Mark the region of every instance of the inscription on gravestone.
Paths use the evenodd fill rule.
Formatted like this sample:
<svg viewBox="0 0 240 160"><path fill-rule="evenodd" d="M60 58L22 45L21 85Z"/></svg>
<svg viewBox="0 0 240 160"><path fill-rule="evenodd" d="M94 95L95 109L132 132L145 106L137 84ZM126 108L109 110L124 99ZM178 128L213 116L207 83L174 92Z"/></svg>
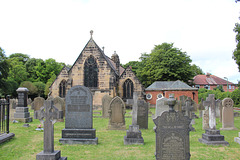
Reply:
<svg viewBox="0 0 240 160"><path fill-rule="evenodd" d="M168 101L169 107L170 110L168 111L163 112L161 116L159 116L153 120L156 126L155 133L156 131L156 151L155 155L157 160L189 160L191 155L190 156L189 136L189 132L190 130L189 125L191 121L188 116L184 116L182 112L176 112L173 108L176 102L176 101L172 95L171 95Z"/></svg>

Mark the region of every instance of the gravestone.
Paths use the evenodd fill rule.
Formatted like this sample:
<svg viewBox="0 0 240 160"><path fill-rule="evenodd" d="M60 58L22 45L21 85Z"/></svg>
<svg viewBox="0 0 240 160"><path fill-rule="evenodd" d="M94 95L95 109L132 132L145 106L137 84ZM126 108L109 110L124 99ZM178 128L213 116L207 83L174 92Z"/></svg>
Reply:
<svg viewBox="0 0 240 160"><path fill-rule="evenodd" d="M209 129L209 110L207 106L205 108L207 109L203 110L202 124L202 129L204 130Z"/></svg>
<svg viewBox="0 0 240 160"><path fill-rule="evenodd" d="M203 101L204 101L202 97L201 102L198 106L199 113L199 117L202 118L203 116L203 112L205 109L205 107L203 105Z"/></svg>
<svg viewBox="0 0 240 160"><path fill-rule="evenodd" d="M92 95L90 89L84 86L80 86L78 85L73 87L68 91L68 92L66 96L66 108L65 125L65 129L62 130L62 137L59 141L63 144L98 144L98 139L96 136L96 131L93 127L93 100Z"/></svg>
<svg viewBox="0 0 240 160"><path fill-rule="evenodd" d="M32 101L32 99L30 98L28 98L27 103L29 105L31 105Z"/></svg>
<svg viewBox="0 0 240 160"><path fill-rule="evenodd" d="M138 99L137 102L137 125L139 125L139 128L142 129L148 129L148 104L145 100Z"/></svg>
<svg viewBox="0 0 240 160"><path fill-rule="evenodd" d="M108 112L110 107L110 103L112 99L109 95L104 95L102 99L102 117L105 118L109 118L109 113Z"/></svg>
<svg viewBox="0 0 240 160"><path fill-rule="evenodd" d="M159 116L153 119L154 122L156 126L155 132L156 134L156 149L155 156L157 160L189 160L191 155L190 154L189 133L189 126L191 121L188 116L184 116L182 112L177 112L173 109L176 102L176 101L173 96L174 95L170 95L170 98L168 99L169 111L165 111Z"/></svg>
<svg viewBox="0 0 240 160"><path fill-rule="evenodd" d="M161 114L165 111L169 111L169 106L165 103L167 102L167 98L163 97L158 99L157 98L156 105L155 117L160 116L161 116Z"/></svg>
<svg viewBox="0 0 240 160"><path fill-rule="evenodd" d="M220 99L215 100L217 101L216 106L216 118L220 118L221 117L222 103ZM220 120L220 122L221 122L221 121Z"/></svg>
<svg viewBox="0 0 240 160"><path fill-rule="evenodd" d="M233 105L234 103L232 99L230 98L224 98L222 101L222 107L223 105L222 114L222 126L221 130L235 130L236 128L234 126L234 120Z"/></svg>
<svg viewBox="0 0 240 160"><path fill-rule="evenodd" d="M240 131L238 134L238 137L234 137L234 141L240 144Z"/></svg>
<svg viewBox="0 0 240 160"><path fill-rule="evenodd" d="M182 104L182 111L184 115L184 116L188 116L191 120L190 126L189 126L191 131L195 131L195 128L192 127L192 124L195 124L195 122L193 118L193 111L195 110L195 106L194 106L195 104L193 100L189 97L188 98L187 96Z"/></svg>
<svg viewBox="0 0 240 160"><path fill-rule="evenodd" d="M117 96L113 98L110 103L109 116L109 122L108 129L113 130L124 130L126 129L125 124L125 112L126 114L125 104L121 98Z"/></svg>
<svg viewBox="0 0 240 160"><path fill-rule="evenodd" d="M132 125L129 126L129 130L127 130L127 134L128 135L124 136L124 145L139 144L144 144L144 141L142 137L141 132L139 129L139 125L137 125L138 110L138 106L137 101L138 101L138 97L136 92L134 92L133 95L133 99L134 103L133 101L132 112Z"/></svg>
<svg viewBox="0 0 240 160"><path fill-rule="evenodd" d="M54 150L54 124L57 120L59 117L58 109L54 106L52 101L45 101L44 106L38 111L39 113L37 118L43 123L44 127L44 150L36 155L36 159L39 160L67 160L67 157L61 157L61 151L59 150ZM44 119L46 120L43 120Z"/></svg>
<svg viewBox="0 0 240 160"><path fill-rule="evenodd" d="M20 121L25 123L32 122L32 117L30 117L30 112L28 112L27 102L28 96L28 94L29 90L27 88L21 87L16 90L18 94L18 104L15 111L14 116L14 120Z"/></svg>
<svg viewBox="0 0 240 160"><path fill-rule="evenodd" d="M17 105L16 99L10 99L10 109L16 109Z"/></svg>
<svg viewBox="0 0 240 160"><path fill-rule="evenodd" d="M209 110L209 129L206 129L204 134L202 134L202 138L198 140L200 141L199 142L209 145L228 145L230 144L226 141L224 141L224 136L222 135L220 135L220 131L216 129L216 106L219 101L216 101L215 99L215 95L210 93L205 102L204 100L203 104L204 106L208 106Z"/></svg>
<svg viewBox="0 0 240 160"><path fill-rule="evenodd" d="M36 111L40 110L40 109L44 104L44 100L45 102L44 98L40 97L35 97L37 98L34 98L33 106L34 112L34 119L37 119L38 115L37 116L38 112Z"/></svg>
<svg viewBox="0 0 240 160"><path fill-rule="evenodd" d="M60 116L58 120L60 122L64 122L64 118L63 120L65 112L65 103L63 99L59 97L56 97L52 99L55 107L58 109Z"/></svg>

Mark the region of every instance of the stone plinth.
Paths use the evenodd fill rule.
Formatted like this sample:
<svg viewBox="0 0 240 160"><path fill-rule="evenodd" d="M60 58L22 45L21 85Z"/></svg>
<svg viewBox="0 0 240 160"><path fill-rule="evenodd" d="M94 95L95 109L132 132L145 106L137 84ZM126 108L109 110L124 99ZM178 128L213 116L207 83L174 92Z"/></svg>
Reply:
<svg viewBox="0 0 240 160"><path fill-rule="evenodd" d="M218 130L216 130L206 129L204 134L202 134L202 138L198 140L200 141L199 142L209 145L223 145L225 146L230 144L228 142L224 140L224 136L222 135L220 135L220 131Z"/></svg>
<svg viewBox="0 0 240 160"><path fill-rule="evenodd" d="M94 129L63 129L62 132L62 137L59 141L60 143L65 144L93 144L97 145L98 143L98 138L96 136L96 130Z"/></svg>
<svg viewBox="0 0 240 160"><path fill-rule="evenodd" d="M53 151L55 152L49 153L44 153L44 151L41 152L36 155L36 160L67 160L67 157L61 157L61 151L57 150Z"/></svg>
<svg viewBox="0 0 240 160"><path fill-rule="evenodd" d="M124 136L124 145L129 145L136 144L140 145L138 144L143 145L144 143L144 139L142 137L140 129L139 131L139 126L137 125L130 125L129 128L129 130L127 130L127 134L128 135Z"/></svg>

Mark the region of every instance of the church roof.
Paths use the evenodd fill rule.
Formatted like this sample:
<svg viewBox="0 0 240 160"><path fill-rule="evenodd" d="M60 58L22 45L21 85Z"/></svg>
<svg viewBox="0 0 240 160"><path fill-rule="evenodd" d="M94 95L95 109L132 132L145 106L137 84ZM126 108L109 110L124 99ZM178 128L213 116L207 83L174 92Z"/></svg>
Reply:
<svg viewBox="0 0 240 160"><path fill-rule="evenodd" d="M157 81L152 84L147 88L144 90L149 90L147 91L152 90L199 90L196 88L194 88L179 80L175 81Z"/></svg>

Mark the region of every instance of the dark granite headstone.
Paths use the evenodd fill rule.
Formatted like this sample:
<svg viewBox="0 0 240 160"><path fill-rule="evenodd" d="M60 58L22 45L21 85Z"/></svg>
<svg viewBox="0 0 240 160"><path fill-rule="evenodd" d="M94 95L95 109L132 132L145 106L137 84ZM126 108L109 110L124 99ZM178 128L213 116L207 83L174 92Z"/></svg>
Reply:
<svg viewBox="0 0 240 160"><path fill-rule="evenodd" d="M93 109L92 111L93 100L91 92L87 87L78 85L71 88L68 92L66 96L66 110L65 125L65 129L62 130L62 137L59 141L64 144L98 144L98 139L96 136L96 131L93 127Z"/></svg>
<svg viewBox="0 0 240 160"><path fill-rule="evenodd" d="M140 100L140 98L137 102L138 109L137 112L137 125L139 125L139 128L142 129L148 129L148 103L144 100Z"/></svg>
<svg viewBox="0 0 240 160"><path fill-rule="evenodd" d="M116 96L117 97L114 97L110 103L109 116L109 122L108 129L113 130L124 130L126 129L125 124L125 112L126 114L125 103L123 101L120 97Z"/></svg>
<svg viewBox="0 0 240 160"><path fill-rule="evenodd" d="M109 113L108 113L110 105L110 103L112 99L109 95L104 95L102 99L102 117L105 118L109 118Z"/></svg>
<svg viewBox="0 0 240 160"><path fill-rule="evenodd" d="M53 105L53 101L45 101L44 106L38 111L39 113L37 118L44 124L44 150L36 155L36 159L39 160L67 160L67 158L65 157L61 157L61 151L57 150L54 150L54 128L53 126L59 117L59 113L57 108ZM46 120L43 120L44 119Z"/></svg>
<svg viewBox="0 0 240 160"><path fill-rule="evenodd" d="M30 117L30 112L28 112L27 102L28 96L28 92L30 91L26 88L21 87L16 90L18 94L18 104L15 111L14 115L14 119L25 123L32 122L32 117Z"/></svg>
<svg viewBox="0 0 240 160"><path fill-rule="evenodd" d="M206 129L204 134L202 134L202 138L198 140L200 141L199 142L209 145L228 145L230 144L226 141L224 141L224 136L222 135L220 135L220 131L216 129L216 106L218 102L218 101L215 100L215 95L210 93L205 102L204 100L203 104L204 106L208 106L209 110L209 129Z"/></svg>
<svg viewBox="0 0 240 160"><path fill-rule="evenodd" d="M156 126L155 133L156 131L156 151L155 155L157 160L189 160L191 155L190 154L189 134L190 128L189 130L189 125L191 121L188 116L184 116L182 112L176 112L173 108L176 102L176 101L172 95L170 95L170 97L168 101L169 107L170 110L168 111L163 112L161 116L159 116L153 120Z"/></svg>

